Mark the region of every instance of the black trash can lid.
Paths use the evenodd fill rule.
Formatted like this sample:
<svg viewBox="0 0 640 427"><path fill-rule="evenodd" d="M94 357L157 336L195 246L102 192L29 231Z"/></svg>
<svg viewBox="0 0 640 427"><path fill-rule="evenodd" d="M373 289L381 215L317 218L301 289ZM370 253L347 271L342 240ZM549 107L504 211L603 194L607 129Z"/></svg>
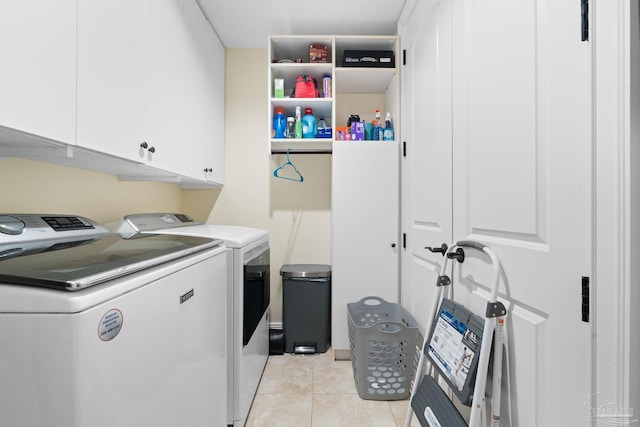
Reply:
<svg viewBox="0 0 640 427"><path fill-rule="evenodd" d="M280 273L283 278L325 278L331 276L331 266L322 264L289 264L281 266Z"/></svg>

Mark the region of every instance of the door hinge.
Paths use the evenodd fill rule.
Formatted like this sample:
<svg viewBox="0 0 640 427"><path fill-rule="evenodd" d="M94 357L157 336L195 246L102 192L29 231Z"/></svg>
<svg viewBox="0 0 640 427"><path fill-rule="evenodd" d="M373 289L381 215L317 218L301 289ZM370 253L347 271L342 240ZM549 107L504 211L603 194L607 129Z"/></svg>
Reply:
<svg viewBox="0 0 640 427"><path fill-rule="evenodd" d="M581 41L588 41L589 37L589 0L581 0Z"/></svg>
<svg viewBox="0 0 640 427"><path fill-rule="evenodd" d="M406 247L406 242L407 238L406 233L403 233L403 241L402 246L403 244L403 249L406 249L407 245Z"/></svg>
<svg viewBox="0 0 640 427"><path fill-rule="evenodd" d="M406 152L407 154L406 147L406 141L403 141L402 153L403 157L406 157Z"/></svg>
<svg viewBox="0 0 640 427"><path fill-rule="evenodd" d="M406 65L406 49L403 49L402 54L402 61L403 65Z"/></svg>
<svg viewBox="0 0 640 427"><path fill-rule="evenodd" d="M581 302L582 322L590 322L590 278L585 276L582 277L581 292Z"/></svg>

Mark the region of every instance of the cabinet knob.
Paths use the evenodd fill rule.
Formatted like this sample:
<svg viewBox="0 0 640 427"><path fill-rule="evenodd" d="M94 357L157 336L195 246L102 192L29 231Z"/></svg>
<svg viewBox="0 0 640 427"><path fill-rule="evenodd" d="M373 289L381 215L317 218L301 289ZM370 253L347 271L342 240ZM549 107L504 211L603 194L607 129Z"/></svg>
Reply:
<svg viewBox="0 0 640 427"><path fill-rule="evenodd" d="M204 170L205 174L207 172L211 172L213 171L212 168L205 168Z"/></svg>
<svg viewBox="0 0 640 427"><path fill-rule="evenodd" d="M148 145L146 141L143 141L140 145L141 148L146 149L148 148Z"/></svg>
<svg viewBox="0 0 640 427"><path fill-rule="evenodd" d="M151 153L155 153L155 149L152 145L151 147L149 147L148 151Z"/></svg>
<svg viewBox="0 0 640 427"><path fill-rule="evenodd" d="M393 248L397 247L396 246L396 243L392 243L391 246Z"/></svg>

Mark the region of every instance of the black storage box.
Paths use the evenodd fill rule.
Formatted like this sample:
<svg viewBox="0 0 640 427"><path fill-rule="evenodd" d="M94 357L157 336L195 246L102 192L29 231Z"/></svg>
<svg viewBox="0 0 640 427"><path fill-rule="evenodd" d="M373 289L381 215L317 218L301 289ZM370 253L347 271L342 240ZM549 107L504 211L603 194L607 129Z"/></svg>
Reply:
<svg viewBox="0 0 640 427"><path fill-rule="evenodd" d="M393 51L389 50L345 50L343 55L342 66L345 67L364 67L387 68L395 68L395 60Z"/></svg>

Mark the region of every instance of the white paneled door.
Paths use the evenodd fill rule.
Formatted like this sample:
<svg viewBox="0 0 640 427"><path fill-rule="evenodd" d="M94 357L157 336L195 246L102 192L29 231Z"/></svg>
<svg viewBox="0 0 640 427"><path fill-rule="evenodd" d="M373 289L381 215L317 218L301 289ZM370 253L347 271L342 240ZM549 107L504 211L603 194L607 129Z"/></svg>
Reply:
<svg viewBox="0 0 640 427"><path fill-rule="evenodd" d="M489 245L498 255L504 267L501 296L509 311L509 346L511 362L513 425L533 427L547 425L584 426L590 413L588 403L592 390L592 320L584 322L582 310L582 283L591 274L592 210L591 59L589 42L581 40L580 2L549 0L456 0L416 2L416 12L403 28L403 49L407 48L407 70L403 70L404 83L413 85L410 95L403 91L403 133L410 141L403 179L404 197L404 228L409 243L403 259L403 300L414 313L430 306L428 287L432 287L440 259L422 248L441 244L450 232L450 241L473 239ZM470 249L468 260L453 272L456 297L482 315L491 275L489 262ZM509 425L505 405L503 425ZM408 115L412 115L408 129L404 126Z"/></svg>
<svg viewBox="0 0 640 427"><path fill-rule="evenodd" d="M452 239L452 130L451 5L451 0L416 1L412 16L401 35L402 47L407 52L408 64L402 71L402 132L407 154L402 163L403 221L403 230L406 234L406 248L403 259L403 282L409 282L410 286L402 286L402 301L405 306L422 325L426 324L430 303L435 293L435 284L443 258L441 253L428 251L426 247L439 248L443 243L450 244Z"/></svg>

